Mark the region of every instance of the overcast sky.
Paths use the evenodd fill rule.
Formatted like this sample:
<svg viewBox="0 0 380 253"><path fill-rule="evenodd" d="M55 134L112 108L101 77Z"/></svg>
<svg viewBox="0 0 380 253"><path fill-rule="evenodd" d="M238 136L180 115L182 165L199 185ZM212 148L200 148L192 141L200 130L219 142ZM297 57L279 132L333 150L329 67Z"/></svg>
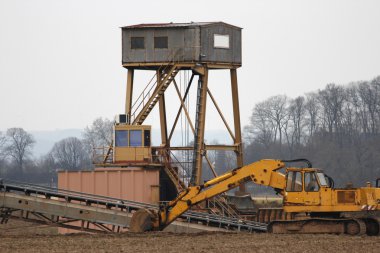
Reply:
<svg viewBox="0 0 380 253"><path fill-rule="evenodd" d="M243 65L238 72L242 125L247 124L253 105L273 95L284 94L293 97L322 88L328 83L344 84L355 80L369 80L380 74L380 1L319 0L313 1L236 1L104 1L84 0L80 1L28 0L0 0L0 131L12 127L22 127L28 130L47 130L73 128L82 128L91 123L93 119L100 116L110 118L124 111L126 71L121 65L121 31L118 27L140 23L206 21L223 21L243 28ZM230 101L227 73L219 72L210 76L210 87L226 111L227 118L231 119L229 103L223 101ZM221 124L210 124L212 129L222 128ZM136 83L136 87L144 87L146 83ZM209 121L214 122L211 112Z"/></svg>

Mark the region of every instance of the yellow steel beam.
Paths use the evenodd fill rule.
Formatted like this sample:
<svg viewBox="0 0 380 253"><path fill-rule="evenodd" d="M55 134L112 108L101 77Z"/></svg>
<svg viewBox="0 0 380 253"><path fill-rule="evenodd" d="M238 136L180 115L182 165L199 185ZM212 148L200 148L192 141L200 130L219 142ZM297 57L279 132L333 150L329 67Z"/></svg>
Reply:
<svg viewBox="0 0 380 253"><path fill-rule="evenodd" d="M241 127L240 118L239 99L238 92L237 73L237 69L230 69L231 85L232 97L233 111L234 119L235 145L238 145L239 149L235 152L237 157L237 166L239 167L243 166L243 159L242 140ZM241 193L245 193L246 189L244 184L243 184L239 186L239 189Z"/></svg>
<svg viewBox="0 0 380 253"><path fill-rule="evenodd" d="M126 96L125 113L128 117L128 123L130 123L131 119L132 98L133 92L133 87L134 73L134 69L130 68L128 70L127 79Z"/></svg>
<svg viewBox="0 0 380 253"><path fill-rule="evenodd" d="M160 121L161 139L161 143L164 147L165 146L169 145L168 141L167 126L166 112L165 97L165 93L161 95L159 99L159 107ZM160 71L158 69L157 71L157 88L155 89L158 89L158 87L161 83L161 80L162 76Z"/></svg>
<svg viewBox="0 0 380 253"><path fill-rule="evenodd" d="M247 165L235 170L226 173L207 182L201 186L193 186L188 188L180 194L178 198L169 203L167 209L160 212L161 219L161 224L155 224L156 228L160 227L161 229L168 225L192 206L203 201L223 193L234 188L247 181L253 181L257 184L269 186L281 190L285 188L285 175L276 171L286 166L281 160L262 160L257 162Z"/></svg>

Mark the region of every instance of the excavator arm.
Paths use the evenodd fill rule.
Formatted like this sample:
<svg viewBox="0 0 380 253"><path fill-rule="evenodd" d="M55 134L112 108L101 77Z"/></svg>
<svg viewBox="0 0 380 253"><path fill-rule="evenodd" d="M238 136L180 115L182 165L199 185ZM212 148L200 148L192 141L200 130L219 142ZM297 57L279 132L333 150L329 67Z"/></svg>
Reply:
<svg viewBox="0 0 380 253"><path fill-rule="evenodd" d="M251 181L257 184L262 185L269 186L273 188L278 192L282 194L285 187L285 175L277 171L285 167L284 161L276 160L262 160L242 167L235 169L220 176L210 180L199 186L192 186L179 193L178 197L166 205L161 207L157 214L156 212L145 210L138 210L133 216L131 221L130 230L136 232L143 232L149 230L162 230L180 216L193 206L199 203L237 187L242 184Z"/></svg>

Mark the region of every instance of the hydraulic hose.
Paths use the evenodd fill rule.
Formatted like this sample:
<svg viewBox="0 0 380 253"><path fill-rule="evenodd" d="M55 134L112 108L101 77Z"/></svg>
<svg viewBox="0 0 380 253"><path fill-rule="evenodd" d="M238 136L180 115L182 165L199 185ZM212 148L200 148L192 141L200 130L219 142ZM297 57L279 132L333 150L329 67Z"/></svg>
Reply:
<svg viewBox="0 0 380 253"><path fill-rule="evenodd" d="M309 160L301 158L299 159L286 160L282 160L282 162L287 163L303 162L307 164L308 168L312 168L312 164Z"/></svg>

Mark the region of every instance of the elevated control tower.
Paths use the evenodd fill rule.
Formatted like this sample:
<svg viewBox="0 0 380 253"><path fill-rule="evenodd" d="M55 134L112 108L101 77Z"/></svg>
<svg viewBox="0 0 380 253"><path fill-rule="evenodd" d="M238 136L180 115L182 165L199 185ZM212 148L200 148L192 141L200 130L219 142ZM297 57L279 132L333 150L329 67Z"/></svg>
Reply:
<svg viewBox="0 0 380 253"><path fill-rule="evenodd" d="M128 70L126 94L125 115L115 126L115 140L104 160L104 165L110 160L114 163L125 166L133 166L135 161L129 157L139 157L135 162L146 162L149 166L153 164L160 164L179 192L189 185L201 185L202 169L203 164L208 164L212 172L216 177L216 172L206 152L210 150L219 150L234 151L236 158L236 167L241 167L243 163L242 142L240 120L237 77L237 69L242 65L241 28L221 22L192 22L184 23L142 24L122 27L122 65ZM225 81L230 84L230 89L226 90L226 96L230 93L233 109L233 121L231 127L208 86L209 72L214 70L227 70L230 74L230 79ZM206 108L208 99L214 105L224 124L232 140L231 144L208 145L205 141ZM186 119L193 137L191 145L175 146L171 144L173 135L181 115ZM150 147L150 128L143 124L156 106L158 106L161 138L161 147ZM172 125L168 127L166 101L170 99L172 109L174 100L178 101L178 111ZM147 71L153 72L150 82L142 87L134 82L137 72L144 72L146 76ZM131 133L137 131L140 125L142 130L137 134L141 145L133 148L134 155L123 155L123 153L133 149L119 145L130 146L132 139ZM182 91L178 84L181 71L192 73ZM185 151L190 153L186 166L175 157L174 152ZM173 85L178 98L170 98L166 89ZM197 95L195 101L190 101L189 93L192 87ZM189 113L189 104L195 105L195 116ZM134 88L142 90L142 94L134 94Z"/></svg>

